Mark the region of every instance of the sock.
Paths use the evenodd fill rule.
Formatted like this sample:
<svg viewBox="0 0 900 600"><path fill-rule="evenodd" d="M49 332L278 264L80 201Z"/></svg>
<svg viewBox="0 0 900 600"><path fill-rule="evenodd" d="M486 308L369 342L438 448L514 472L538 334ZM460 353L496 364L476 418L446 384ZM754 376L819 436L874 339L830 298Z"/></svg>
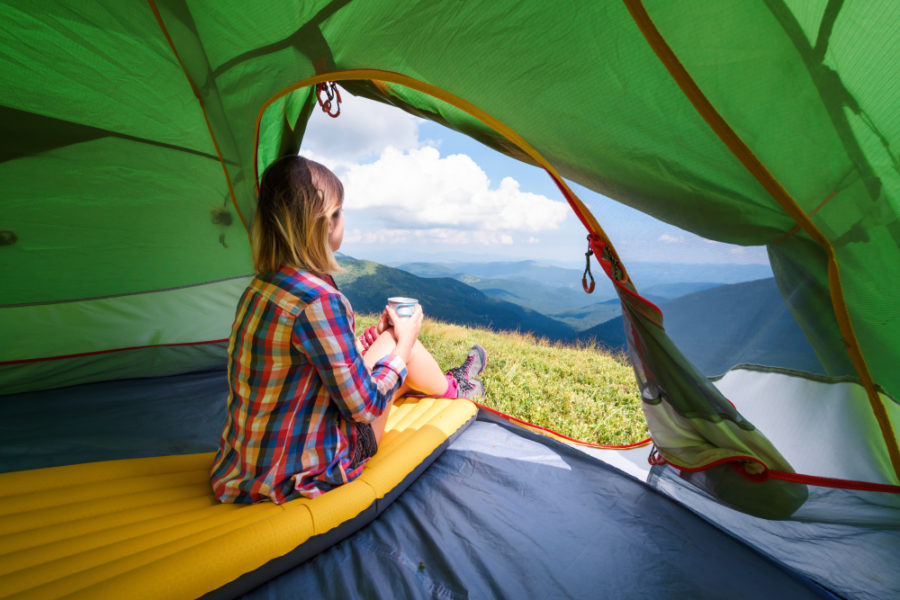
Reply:
<svg viewBox="0 0 900 600"><path fill-rule="evenodd" d="M448 386L447 389L442 396L444 398L458 398L458 383L456 379L451 375L447 374L445 376L448 382Z"/></svg>

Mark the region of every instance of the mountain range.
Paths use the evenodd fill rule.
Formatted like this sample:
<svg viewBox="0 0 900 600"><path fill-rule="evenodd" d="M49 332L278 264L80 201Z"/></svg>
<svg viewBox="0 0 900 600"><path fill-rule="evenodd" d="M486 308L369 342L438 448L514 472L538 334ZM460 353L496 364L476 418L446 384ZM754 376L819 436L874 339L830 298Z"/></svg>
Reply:
<svg viewBox="0 0 900 600"><path fill-rule="evenodd" d="M617 295L612 285L596 263L592 261L597 287L590 297L582 289L583 270L561 267L530 260L503 262L448 262L434 263L414 262L397 264L398 268L422 277L451 277L478 289L489 296L542 313L579 331L615 317L621 313ZM678 264L666 263L636 262L628 265L629 275L644 297L658 304L674 298L720 285L770 277L772 273L769 265Z"/></svg>
<svg viewBox="0 0 900 600"><path fill-rule="evenodd" d="M611 285L591 303L581 288L581 272L529 261L485 263L406 263L397 268L340 255L339 262L346 271L335 278L357 312L380 313L390 296L409 296L418 298L428 316L444 321L499 330L515 330L562 342L588 341L615 350L624 349L625 338L620 305ZM657 263L636 263L628 271L633 281L644 282L643 295L662 308L666 330L685 355L708 376L716 375L739 363L765 364L821 373L822 368L783 300L767 265L665 265ZM596 274L598 283L606 279L603 273Z"/></svg>
<svg viewBox="0 0 900 600"><path fill-rule="evenodd" d="M707 376L721 375L735 365L744 363L795 369L815 373L824 373L815 354L782 298L774 278L760 280L720 286L687 295L658 304L664 316L664 326L667 333L687 358ZM578 337L583 340L594 340L600 345L616 350L623 350L626 346L623 318L619 316L580 333Z"/></svg>
<svg viewBox="0 0 900 600"><path fill-rule="evenodd" d="M574 339L577 332L569 325L522 306L492 297L477 289L451 277L419 277L403 270L372 262L340 255L339 263L346 271L335 276L335 280L356 311L364 313L380 313L387 303L387 298L393 296L417 297L426 315L436 319L464 325L484 327L495 330L509 330L527 332L550 339L568 341Z"/></svg>

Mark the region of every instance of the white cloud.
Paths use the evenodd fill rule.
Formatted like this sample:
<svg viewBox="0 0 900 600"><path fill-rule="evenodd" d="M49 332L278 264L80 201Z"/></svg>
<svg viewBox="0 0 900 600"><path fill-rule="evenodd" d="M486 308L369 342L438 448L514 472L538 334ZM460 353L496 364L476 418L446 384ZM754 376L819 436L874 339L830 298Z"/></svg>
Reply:
<svg viewBox="0 0 900 600"><path fill-rule="evenodd" d="M359 229L354 229L345 233L344 242L354 243L388 245L405 244L420 242L431 244L456 245L468 245L475 244L484 246L513 245L513 238L509 233L442 228L420 229L389 229L383 228L372 231L363 231Z"/></svg>
<svg viewBox="0 0 900 600"><path fill-rule="evenodd" d="M389 146L403 150L419 147L418 127L424 120L388 105L356 97L342 89L341 94L342 101L340 117L334 118L328 117L316 106L308 124L301 153L321 162L341 175L340 171L350 165L379 156Z"/></svg>
<svg viewBox="0 0 900 600"><path fill-rule="evenodd" d="M568 209L565 203L551 200L541 195L520 191L518 181L506 176L497 188L492 189L487 175L468 155L456 154L442 158L436 148L426 147L405 151L388 147L376 162L351 167L343 178L345 186L345 206L348 211L370 209L388 226L394 228L431 228L452 227L489 232L540 231L557 229L567 217Z"/></svg>
<svg viewBox="0 0 900 600"><path fill-rule="evenodd" d="M357 229L345 232L345 241L351 243L398 245L415 241L440 244L489 246L511 245L516 232L533 233L559 229L570 212L566 203L521 190L516 178L506 177L493 187L486 173L469 155L457 154L441 157L437 148L442 140L419 140L419 126L424 120L390 106L354 97L342 89L341 115L334 120L316 109L308 125L301 154L322 163L334 171L344 183L348 226L364 210L365 221L356 221ZM537 243L538 239L530 235L528 244Z"/></svg>
<svg viewBox="0 0 900 600"><path fill-rule="evenodd" d="M668 244L680 244L686 241L684 236L674 236L667 234L661 234L656 240Z"/></svg>

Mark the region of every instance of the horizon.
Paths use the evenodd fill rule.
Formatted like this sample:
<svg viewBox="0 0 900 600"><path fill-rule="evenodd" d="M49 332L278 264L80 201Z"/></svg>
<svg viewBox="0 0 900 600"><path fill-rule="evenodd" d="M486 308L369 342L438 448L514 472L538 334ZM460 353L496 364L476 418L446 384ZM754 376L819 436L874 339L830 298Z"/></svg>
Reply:
<svg viewBox="0 0 900 600"><path fill-rule="evenodd" d="M494 259L462 254L436 260L412 259L381 261L368 257L353 255L341 249L334 254L339 258L343 257L351 259L368 261L395 267L399 265L419 263L436 264L477 264L510 263L535 263L545 266L551 266L560 268L573 269L572 267L551 259L531 258L519 258L512 256L502 257ZM771 273L771 265L767 263L710 262L687 262L643 260L630 261L630 265L651 265L689 267L707 266L722 267L766 267ZM573 270L583 270L583 262L581 267ZM583 256L580 260L584 260Z"/></svg>
<svg viewBox="0 0 900 600"><path fill-rule="evenodd" d="M584 267L583 257L580 266L561 264L550 261L530 259L494 260L462 260L458 257L439 261L417 260L405 260L390 262L375 261L369 258L361 258L339 251L336 258L375 263L407 272L417 277L451 277L479 289L478 285L460 275L493 280L528 280L541 281L552 287L562 286L580 294ZM707 283L712 287L752 282L775 278L769 264L701 263L669 263L650 261L632 261L626 268L638 293L652 293L654 286L661 284L690 284ZM617 295L614 284L599 265L593 264L592 271L596 286L588 303L602 302ZM420 269L431 265L448 267L452 270L445 274L424 274ZM554 274L545 272L525 274L531 268L560 269ZM488 267L492 273L488 275L478 267ZM565 276L568 283L563 284L560 275ZM510 267L506 273L502 273L504 265ZM548 276L547 282L543 282L544 276Z"/></svg>

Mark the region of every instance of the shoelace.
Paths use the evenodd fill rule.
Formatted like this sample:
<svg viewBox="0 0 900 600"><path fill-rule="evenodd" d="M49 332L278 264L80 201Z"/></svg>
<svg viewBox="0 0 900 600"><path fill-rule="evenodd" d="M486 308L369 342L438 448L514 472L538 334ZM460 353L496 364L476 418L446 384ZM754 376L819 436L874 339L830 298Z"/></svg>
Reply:
<svg viewBox="0 0 900 600"><path fill-rule="evenodd" d="M450 369L450 372L457 378L461 375L465 375L474 359L474 356L468 355L461 366ZM468 381L468 377L466 375L465 380Z"/></svg>

